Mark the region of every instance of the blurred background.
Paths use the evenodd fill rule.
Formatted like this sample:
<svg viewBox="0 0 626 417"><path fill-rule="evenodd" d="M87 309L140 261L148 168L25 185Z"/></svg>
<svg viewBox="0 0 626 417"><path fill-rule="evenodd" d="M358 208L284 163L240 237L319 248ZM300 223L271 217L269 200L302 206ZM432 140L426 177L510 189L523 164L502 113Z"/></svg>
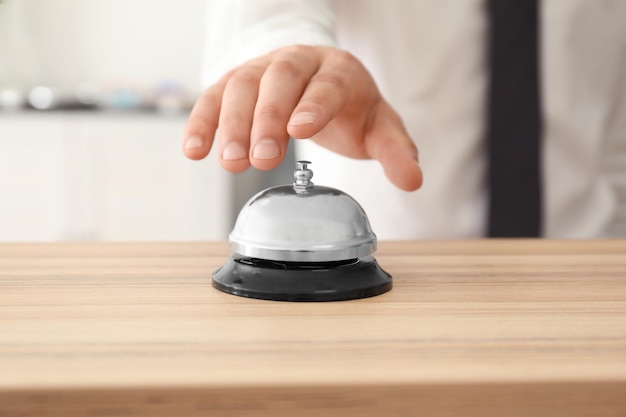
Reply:
<svg viewBox="0 0 626 417"><path fill-rule="evenodd" d="M234 176L223 171L212 156L200 162L187 160L180 152L181 135L189 109L201 91L202 56L205 32L205 0L89 0L2 0L0 4L0 241L90 241L213 240L225 239L241 206L253 193L270 185L291 181L292 160L288 157L280 170L267 173L249 169L245 174Z"/></svg>

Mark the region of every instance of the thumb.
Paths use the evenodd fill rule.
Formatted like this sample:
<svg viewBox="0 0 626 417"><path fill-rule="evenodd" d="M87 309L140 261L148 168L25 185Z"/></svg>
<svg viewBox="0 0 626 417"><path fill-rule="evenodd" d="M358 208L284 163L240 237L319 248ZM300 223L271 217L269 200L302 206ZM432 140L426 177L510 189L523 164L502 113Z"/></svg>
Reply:
<svg viewBox="0 0 626 417"><path fill-rule="evenodd" d="M388 179L399 188L406 191L413 191L419 189L423 182L423 174L418 161L418 150L406 131L401 119L397 113L383 100L376 111L365 139L365 146L370 156L380 162Z"/></svg>

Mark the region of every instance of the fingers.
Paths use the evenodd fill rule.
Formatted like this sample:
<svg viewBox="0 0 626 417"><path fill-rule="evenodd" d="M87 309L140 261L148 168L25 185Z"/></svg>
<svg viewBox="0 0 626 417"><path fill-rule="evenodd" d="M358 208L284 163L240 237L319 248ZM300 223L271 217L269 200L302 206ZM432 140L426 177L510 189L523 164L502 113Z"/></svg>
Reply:
<svg viewBox="0 0 626 417"><path fill-rule="evenodd" d="M358 61L345 51L336 50L328 54L318 71L310 80L297 106L294 110L288 122L288 132L295 138L308 138L313 136L321 130L338 114L343 110L351 98L353 89L368 88L364 85L358 85L355 79L359 65Z"/></svg>
<svg viewBox="0 0 626 417"><path fill-rule="evenodd" d="M265 170L277 167L283 159L286 152L289 136L286 126L294 108L300 99L306 86L319 67L318 55L312 47L293 47L286 49L275 55L261 78L254 112L251 116L252 124L250 132L250 161L256 168Z"/></svg>
<svg viewBox="0 0 626 417"><path fill-rule="evenodd" d="M246 65L233 73L227 82L224 90L221 104L222 108L219 117L219 129L217 135L217 139L219 147L219 159L222 166L232 172L241 172L248 168L250 164L248 154L250 143L250 133L252 125L252 118L258 95L260 82L265 70L264 65Z"/></svg>
<svg viewBox="0 0 626 417"><path fill-rule="evenodd" d="M206 157L211 149L215 133L217 127L223 91L228 77L226 76L213 86L207 89L196 102L189 116L183 135L183 142L182 144L183 152L188 158L196 160Z"/></svg>
<svg viewBox="0 0 626 417"><path fill-rule="evenodd" d="M362 92L372 90L378 95L375 84L361 63L349 53L331 48L321 48L302 46L295 46L278 50L273 53L249 62L231 71L215 86L208 89L197 102L190 116L185 135L184 152L189 158L198 159L205 157L211 148L215 131L219 125L217 135L219 159L224 168L233 172L244 171L250 164L260 169L271 169L279 165L284 157L290 135L301 138L314 136L341 112L352 113L345 117L347 125L355 126L363 122L367 113L367 95ZM354 150L348 150L350 139L338 147L340 152L363 154L362 146ZM354 106L349 103L356 94L365 98Z"/></svg>
<svg viewBox="0 0 626 417"><path fill-rule="evenodd" d="M400 118L394 110L382 100L371 123L371 130L367 133L365 145L369 154L380 162L388 179L399 188L406 191L414 191L421 187L423 180L423 174L418 162L419 158L417 149L406 131Z"/></svg>

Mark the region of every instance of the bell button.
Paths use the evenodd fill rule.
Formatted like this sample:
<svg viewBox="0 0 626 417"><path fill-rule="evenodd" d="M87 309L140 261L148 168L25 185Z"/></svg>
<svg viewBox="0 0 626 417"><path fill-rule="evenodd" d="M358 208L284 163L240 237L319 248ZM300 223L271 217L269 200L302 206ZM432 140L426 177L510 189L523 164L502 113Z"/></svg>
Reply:
<svg viewBox="0 0 626 417"><path fill-rule="evenodd" d="M294 173L294 179L293 186L296 192L300 193L308 191L314 187L314 183L310 181L313 176L313 170L308 169L308 165L312 162L308 161L301 160L296 162L296 169Z"/></svg>

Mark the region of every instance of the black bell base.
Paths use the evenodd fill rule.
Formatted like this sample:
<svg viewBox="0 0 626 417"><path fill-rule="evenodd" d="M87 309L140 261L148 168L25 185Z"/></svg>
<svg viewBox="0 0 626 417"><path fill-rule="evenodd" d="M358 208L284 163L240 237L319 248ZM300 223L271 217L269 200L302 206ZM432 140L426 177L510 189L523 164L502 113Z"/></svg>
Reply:
<svg viewBox="0 0 626 417"><path fill-rule="evenodd" d="M387 292L392 288L392 278L377 263L373 256L336 262L307 263L271 261L233 255L228 259L226 263L213 273L213 286L219 290L234 295L251 298L279 301L299 301L314 302L350 300L371 297Z"/></svg>

